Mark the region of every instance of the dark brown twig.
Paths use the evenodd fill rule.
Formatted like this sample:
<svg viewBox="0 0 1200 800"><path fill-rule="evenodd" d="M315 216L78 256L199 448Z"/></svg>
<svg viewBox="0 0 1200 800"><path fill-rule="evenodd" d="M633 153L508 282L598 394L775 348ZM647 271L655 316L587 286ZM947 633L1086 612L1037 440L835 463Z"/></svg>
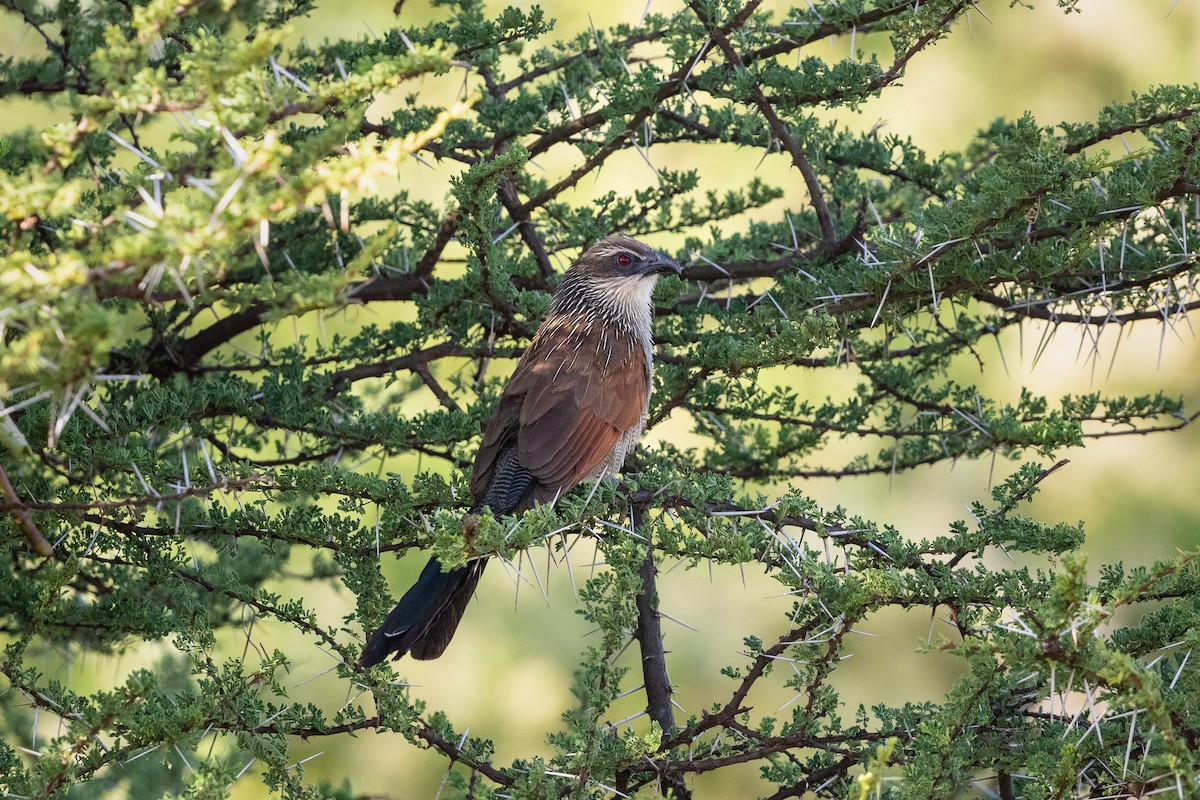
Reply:
<svg viewBox="0 0 1200 800"><path fill-rule="evenodd" d="M555 271L550 261L549 256L528 211L521 203L517 195L516 186L510 178L506 177L499 182L498 192L500 200L511 216L522 239L533 255L543 279L550 279Z"/></svg>
<svg viewBox="0 0 1200 800"><path fill-rule="evenodd" d="M28 507L21 501L10 481L6 470L0 465L0 489L7 503L8 510L36 553L41 556L48 557L55 555L52 546L40 531L29 513Z"/></svg>
<svg viewBox="0 0 1200 800"><path fill-rule="evenodd" d="M659 725L665 736L669 736L675 729L672 701L672 688L667 671L656 588L657 569L654 560L654 549L651 543L640 569L642 590L636 598L638 621L635 637L638 641L642 655L642 668L647 699L649 716ZM688 799L692 795L680 773L660 775L662 796ZM633 505L631 527L636 531L641 525L645 507L641 505Z"/></svg>
<svg viewBox="0 0 1200 800"><path fill-rule="evenodd" d="M456 402L434 377L427 362L422 362L412 367L412 372L419 376L424 383L437 398L444 407L451 411L457 412L461 410Z"/></svg>
<svg viewBox="0 0 1200 800"><path fill-rule="evenodd" d="M793 164L801 173L810 197L810 202L817 217L822 236L822 242L825 247L832 247L836 244L837 236L830 211L815 170L793 136L789 127L777 114L761 89L756 84L753 89L753 97L755 104L771 129L772 133L791 157ZM688 5L708 30L712 40L724 54L728 63L738 71L745 71L745 64L720 27L715 26L696 0L691 0Z"/></svg>

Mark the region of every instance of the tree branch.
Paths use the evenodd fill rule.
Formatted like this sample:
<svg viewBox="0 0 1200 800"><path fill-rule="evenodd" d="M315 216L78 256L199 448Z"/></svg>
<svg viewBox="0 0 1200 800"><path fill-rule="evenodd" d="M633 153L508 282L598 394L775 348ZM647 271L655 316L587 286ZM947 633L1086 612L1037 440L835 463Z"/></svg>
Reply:
<svg viewBox="0 0 1200 800"><path fill-rule="evenodd" d="M785 122L775 112L762 90L756 84L752 88L752 95L756 105L776 137L791 156L793 164L801 173L810 197L810 202L816 215L821 232L822 243L825 248L833 248L838 240L830 211L816 173ZM722 51L729 63L741 72L746 72L746 66L723 31L711 21L697 0L689 0L688 5L708 30L712 39Z"/></svg>
<svg viewBox="0 0 1200 800"><path fill-rule="evenodd" d="M7 509L35 552L40 556L49 557L54 555L53 548L40 531L29 513L28 507L21 501L10 481L6 470L0 464L0 492L7 502Z"/></svg>
<svg viewBox="0 0 1200 800"><path fill-rule="evenodd" d="M657 723L665 736L670 736L675 730L671 685L667 671L656 588L656 566L654 560L654 549L651 543L639 572L643 589L637 596L638 625L635 633L642 655L642 668L650 718ZM659 775L662 780L661 791L663 795L688 800L692 795L680 774ZM645 506L636 503L632 508L631 527L636 531L641 528Z"/></svg>

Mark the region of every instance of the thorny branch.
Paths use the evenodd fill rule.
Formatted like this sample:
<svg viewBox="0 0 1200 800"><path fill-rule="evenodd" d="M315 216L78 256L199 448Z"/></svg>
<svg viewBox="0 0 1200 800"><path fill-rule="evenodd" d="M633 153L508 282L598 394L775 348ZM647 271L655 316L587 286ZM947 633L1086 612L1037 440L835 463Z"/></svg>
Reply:
<svg viewBox="0 0 1200 800"><path fill-rule="evenodd" d="M674 717L671 682L668 676L658 604L654 550L651 545L641 567L642 590L636 598L638 624L635 633L642 655L642 670L650 718L658 724L664 735L670 735L676 728ZM661 790L664 797L691 798L691 792L679 776L667 774L663 776ZM634 531L643 530L644 506L633 505L631 516L631 526Z"/></svg>
<svg viewBox="0 0 1200 800"><path fill-rule="evenodd" d="M54 552L53 546L46 540L29 513L30 507L21 501L10 481L6 470L0 465L0 491L5 501L4 509L10 513L25 536L33 550L40 556L48 557L53 556Z"/></svg>
<svg viewBox="0 0 1200 800"><path fill-rule="evenodd" d="M772 132L791 156L793 164L801 174L809 193L809 198L820 226L822 242L826 248L830 248L836 243L837 233L816 172L787 125L775 112L762 90L756 84L751 91L756 105L768 123ZM709 31L711 38L722 51L730 65L740 72L745 72L746 66L723 31L713 25L697 1L693 0L688 5Z"/></svg>

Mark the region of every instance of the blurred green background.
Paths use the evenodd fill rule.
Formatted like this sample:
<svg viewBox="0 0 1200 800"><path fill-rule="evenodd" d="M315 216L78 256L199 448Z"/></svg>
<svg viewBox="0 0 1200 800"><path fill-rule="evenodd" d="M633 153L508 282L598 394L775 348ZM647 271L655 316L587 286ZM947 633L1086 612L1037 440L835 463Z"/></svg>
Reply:
<svg viewBox="0 0 1200 800"><path fill-rule="evenodd" d="M975 131L997 118L1031 112L1042 125L1092 119L1102 106L1158 83L1195 83L1200 77L1200 6L1181 0L1092 0L1068 15L1046 1L1033 10L984 1L947 39L913 59L903 83L855 114L839 114L844 123L908 136L932 154L965 147ZM545 549L529 553L522 568L532 580L531 561L543 586L517 583L499 563L492 565L449 653L439 661L398 663L397 677L418 686L414 693L473 734L494 739L499 763L548 751L544 738L571 704L570 681L588 626L574 612L573 583L580 584L591 571L592 551L583 540L572 549L571 565L548 565ZM1029 512L1047 521L1085 522L1090 568L1113 561L1142 564L1200 545L1200 513L1197 509L1200 426L1169 434L1104 438L1062 455L1072 462L1046 482ZM1005 333L984 356L986 367L964 361L955 377L1002 401L1012 401L1026 385L1052 398L1069 392L1148 393L1158 390L1200 403L1200 346L1187 319L1165 327L1153 322L1096 333L1063 326L1035 362L1045 329L1032 325ZM732 685L718 669L742 661L740 636L748 629L771 641L785 629L789 600L778 596L779 585L754 571L667 564L660 579L661 607L684 625L666 624L669 665L683 711L696 714L727 695ZM827 507L841 506L914 537L939 535L1013 468L1012 461L948 463L899 475L838 481L809 479L800 487ZM857 705L940 698L956 677L957 661L923 647L953 633L941 620L899 612L874 618L851 643L852 654L834 678L850 716ZM310 776L338 784L349 778L356 794L428 799L438 794L445 768L443 759L387 733L293 744L295 759ZM758 170L789 188L779 207L800 207L805 202L800 180L787 184L787 164L748 150L697 163L700 150L681 146L650 151L658 165L700 169L709 189L743 184ZM297 693L333 710L357 695L330 672L331 656L296 646L288 629L259 621L254 640L290 654ZM373 36L397 24L389 2L343 2L325 4L294 34L312 41ZM68 664L40 664L92 692L169 653L165 643L104 659L84 654ZM557 22L556 37L623 22L636 24L647 5L644 0L588 4L554 0L540 4ZM38 101L6 100L0 106L0 132L42 127L66 116ZM398 179L413 194L442 202L454 166L411 162ZM635 153L607 164L592 190L637 189L654 175ZM329 585L292 587L334 627L353 607L353 598ZM407 85L394 98L381 98L379 108L392 107L407 93L418 92L424 102L450 102L462 89L462 72ZM42 42L11 13L0 11L0 53L17 56L38 52ZM747 767L699 780L705 796L737 796L758 770ZM814 400L854 392L856 376L849 367L837 375L823 369L808 392ZM414 579L426 556L416 553L384 564L397 596ZM664 438L687 446L690 422L678 414L648 435L647 447ZM776 681L773 689L750 696L757 714L770 714L792 698ZM834 38L804 53L835 61L852 52L849 38ZM445 12L408 1L399 22L417 26ZM266 794L252 767L235 787L235 797L248 800ZM613 722L642 710L645 696L636 691L615 706ZM886 41L859 35L852 46L886 56ZM640 684L636 647L624 655L630 689ZM682 3L650 0L653 12L675 14ZM539 159L551 173L568 162ZM395 466L408 476L419 466L415 461ZM838 447L852 453L861 444L849 440ZM787 6L768 3L783 17Z"/></svg>

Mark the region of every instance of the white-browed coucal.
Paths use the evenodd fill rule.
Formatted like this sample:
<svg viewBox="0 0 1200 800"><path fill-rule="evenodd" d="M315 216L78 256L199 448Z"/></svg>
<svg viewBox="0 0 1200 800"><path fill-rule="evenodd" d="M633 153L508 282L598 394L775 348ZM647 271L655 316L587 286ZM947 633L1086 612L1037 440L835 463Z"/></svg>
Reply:
<svg viewBox="0 0 1200 800"><path fill-rule="evenodd" d="M496 411L485 427L471 477L474 513L487 506L497 516L523 511L538 503L549 503L581 482L598 480L617 472L643 432L651 388L652 346L652 292L659 274L679 274L680 266L670 257L626 236L613 235L591 246L565 273L554 294L551 309L502 392ZM358 664L371 667L393 654L424 660L439 657L449 644L487 562L483 557L447 572L433 557L381 627L370 635Z"/></svg>

